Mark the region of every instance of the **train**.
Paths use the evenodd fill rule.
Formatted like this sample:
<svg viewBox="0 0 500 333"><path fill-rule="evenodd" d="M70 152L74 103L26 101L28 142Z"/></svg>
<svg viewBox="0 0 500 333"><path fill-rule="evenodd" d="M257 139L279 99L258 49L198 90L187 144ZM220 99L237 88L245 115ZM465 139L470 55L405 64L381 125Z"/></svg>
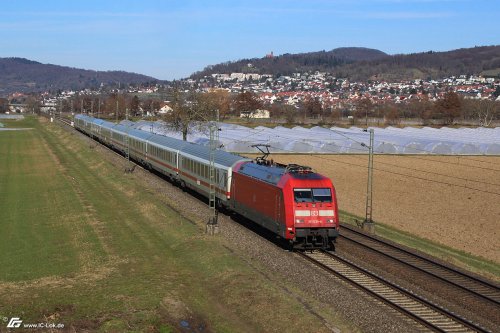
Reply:
<svg viewBox="0 0 500 333"><path fill-rule="evenodd" d="M243 216L274 234L293 250L324 249L334 250L336 240L339 234L339 218L336 192L334 186L329 178L314 172L311 168L294 164L279 164L265 157L252 159L218 149L214 153L216 207ZM210 147L193 143L115 123L81 114L74 117L74 127L81 132L133 160L146 168L162 174L181 187L190 189L208 198L210 191Z"/></svg>

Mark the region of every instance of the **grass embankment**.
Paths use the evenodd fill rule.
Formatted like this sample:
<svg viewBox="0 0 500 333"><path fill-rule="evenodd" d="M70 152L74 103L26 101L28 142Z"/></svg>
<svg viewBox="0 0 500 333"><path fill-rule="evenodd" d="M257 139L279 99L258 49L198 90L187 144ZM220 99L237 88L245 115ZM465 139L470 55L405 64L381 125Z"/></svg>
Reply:
<svg viewBox="0 0 500 333"><path fill-rule="evenodd" d="M500 280L500 266L493 262L484 259L431 241L397 229L382 223L376 222L376 233L377 235L391 240L402 245L419 250L430 255L477 273L481 274L496 280ZM364 219L347 212L341 211L340 216L341 221L348 224L358 226Z"/></svg>
<svg viewBox="0 0 500 333"><path fill-rule="evenodd" d="M36 126L38 122L36 117L32 116L27 116L23 119L0 119L0 121L4 126L6 128L32 128Z"/></svg>
<svg viewBox="0 0 500 333"><path fill-rule="evenodd" d="M75 135L49 123L40 124L33 117L15 123L21 127L34 127L33 131L0 131L0 317L21 317L25 323L51 322L62 323L77 330L106 331L176 331L187 323L193 332L203 326L205 331L247 332L268 331L327 331L326 327L294 297L289 295L224 247L222 238L205 236L200 225L193 224L170 209L159 196L146 188L132 175L126 174L100 158L98 154ZM332 318L327 309L314 309L317 313Z"/></svg>

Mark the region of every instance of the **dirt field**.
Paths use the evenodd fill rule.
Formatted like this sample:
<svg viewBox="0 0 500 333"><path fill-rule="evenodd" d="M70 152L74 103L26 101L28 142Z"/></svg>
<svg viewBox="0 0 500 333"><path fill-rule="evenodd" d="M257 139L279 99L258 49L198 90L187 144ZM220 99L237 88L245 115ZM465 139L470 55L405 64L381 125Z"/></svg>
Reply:
<svg viewBox="0 0 500 333"><path fill-rule="evenodd" d="M374 198L373 219L420 236L499 263L500 259L500 157L467 156L463 157L439 156L374 156ZM318 172L330 177L335 184L339 200L339 209L361 216L365 215L367 169L368 157L361 155L297 155L293 156L281 155L273 155L274 160L283 163L296 163L311 166ZM471 190L475 188L482 191Z"/></svg>

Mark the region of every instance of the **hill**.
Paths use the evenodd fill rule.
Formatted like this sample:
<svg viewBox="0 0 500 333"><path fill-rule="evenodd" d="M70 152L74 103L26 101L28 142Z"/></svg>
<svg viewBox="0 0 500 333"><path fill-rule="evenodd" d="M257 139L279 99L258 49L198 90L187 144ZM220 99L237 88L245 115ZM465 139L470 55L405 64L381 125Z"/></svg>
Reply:
<svg viewBox="0 0 500 333"><path fill-rule="evenodd" d="M116 84L119 82L123 84L151 82L156 80L155 78L143 75L121 71L98 71L81 69L50 64L44 64L26 59L22 58L0 58L0 95L6 95L12 92L18 91L23 92L34 92L50 90L96 88L102 83L112 83Z"/></svg>
<svg viewBox="0 0 500 333"><path fill-rule="evenodd" d="M284 54L279 56L267 57L263 58L243 59L233 62L227 62L207 67L203 70L192 75L192 78L198 78L215 73L230 73L234 72L267 74L280 75L289 75L295 72L299 72L314 71L318 70L323 71L331 71L332 69L342 65L363 61L369 61L379 59L383 59L389 57L386 53L373 49L357 47L346 47L344 48L339 48L329 51L324 51L295 54Z"/></svg>
<svg viewBox="0 0 500 333"><path fill-rule="evenodd" d="M192 74L193 79L216 73L227 73L236 72L281 75L289 75L295 72L318 71L324 71L332 73L338 77L347 77L353 80L383 79L390 81L421 79L431 78L435 79L464 74L480 74L488 76L498 76L500 72L500 45L459 49L445 52L436 52L432 51L410 54L388 55L380 50L353 47L347 48L340 48L329 51L325 51L297 54L285 54L273 57L246 59L209 66L202 71Z"/></svg>
<svg viewBox="0 0 500 333"><path fill-rule="evenodd" d="M495 46L485 46L470 48L466 48L443 52L436 52L432 51L403 55L394 55L381 59L377 59L369 61L363 61L339 66L332 71L337 77L348 77L354 80L383 79L389 81L394 81L420 79L437 79L452 76L478 74L486 76L490 76L499 77L500 69L500 45Z"/></svg>

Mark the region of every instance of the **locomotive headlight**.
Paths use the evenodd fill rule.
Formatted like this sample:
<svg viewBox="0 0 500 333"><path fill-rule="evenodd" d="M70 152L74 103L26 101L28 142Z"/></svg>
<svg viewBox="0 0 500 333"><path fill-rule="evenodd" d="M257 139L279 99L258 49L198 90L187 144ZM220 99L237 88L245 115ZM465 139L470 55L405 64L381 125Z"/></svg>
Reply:
<svg viewBox="0 0 500 333"><path fill-rule="evenodd" d="M328 224L329 223L333 223L335 221L332 219L327 219Z"/></svg>
<svg viewBox="0 0 500 333"><path fill-rule="evenodd" d="M298 223L304 223L304 220L302 219L296 219L295 222Z"/></svg>

